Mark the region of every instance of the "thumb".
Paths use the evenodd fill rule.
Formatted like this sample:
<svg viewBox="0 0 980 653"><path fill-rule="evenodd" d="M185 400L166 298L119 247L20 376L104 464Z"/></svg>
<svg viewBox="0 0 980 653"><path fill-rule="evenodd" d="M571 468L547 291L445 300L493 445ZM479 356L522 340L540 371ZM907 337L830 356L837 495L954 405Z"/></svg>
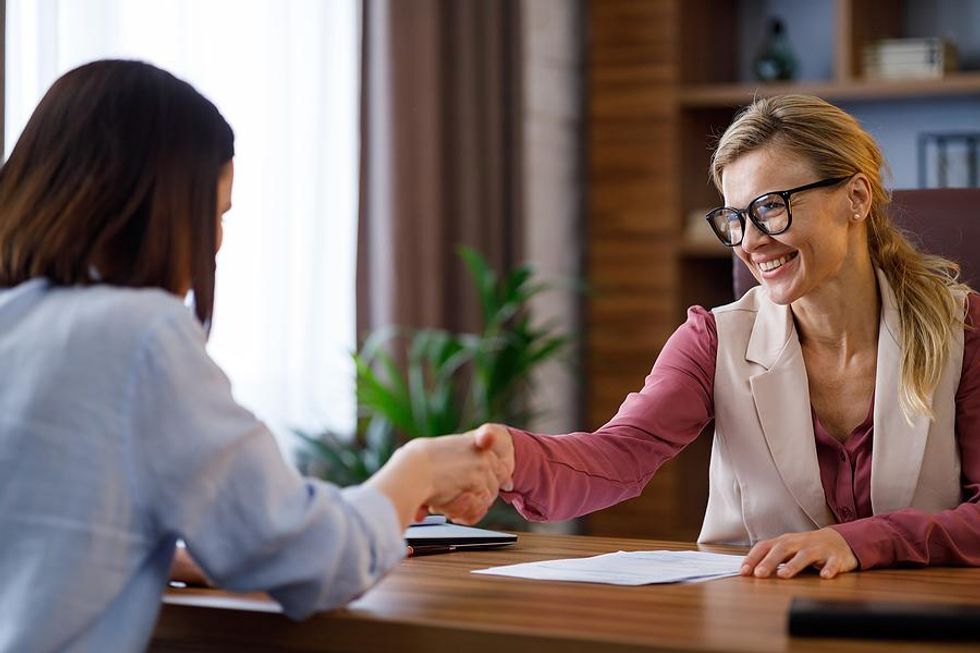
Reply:
<svg viewBox="0 0 980 653"><path fill-rule="evenodd" d="M482 426L475 432L474 441L476 448L480 450L489 450L493 445L496 437L492 428L486 426Z"/></svg>

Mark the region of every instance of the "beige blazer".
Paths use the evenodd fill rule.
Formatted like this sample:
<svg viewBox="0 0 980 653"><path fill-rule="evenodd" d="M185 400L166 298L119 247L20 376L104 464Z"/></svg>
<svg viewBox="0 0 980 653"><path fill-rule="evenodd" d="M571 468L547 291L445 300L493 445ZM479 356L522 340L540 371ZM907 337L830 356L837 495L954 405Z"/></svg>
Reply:
<svg viewBox="0 0 980 653"><path fill-rule="evenodd" d="M773 304L761 288L753 288L739 301L713 310L717 324L718 344L714 389L715 431L710 464L710 495L699 542L748 544L785 533L813 530L835 523L821 485L804 358L789 306ZM940 382L930 399L935 419L918 416L909 425L901 411L898 398L900 371L900 325L894 294L880 269L877 274L882 303L877 354L871 488L872 509L876 515L908 507L934 512L955 507L961 501L960 462L955 435L955 395L960 380L963 355L963 332L957 329Z"/></svg>

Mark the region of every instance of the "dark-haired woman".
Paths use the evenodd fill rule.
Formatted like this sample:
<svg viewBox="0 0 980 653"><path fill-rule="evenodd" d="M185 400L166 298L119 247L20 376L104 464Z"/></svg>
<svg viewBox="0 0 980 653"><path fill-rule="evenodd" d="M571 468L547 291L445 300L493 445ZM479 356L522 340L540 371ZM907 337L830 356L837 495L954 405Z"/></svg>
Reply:
<svg viewBox="0 0 980 653"><path fill-rule="evenodd" d="M77 68L58 80L41 101L0 173L0 522L0 651L142 650L151 632L179 537L213 583L232 589L268 591L293 618L340 604L366 591L405 554L401 532L423 506L441 507L463 522L479 518L507 478L486 434L422 440L400 449L378 474L363 485L343 490L299 475L283 461L267 427L233 401L227 379L206 354L205 342L212 311L216 252L221 242L221 216L231 205L233 133L215 107L188 84L151 65L129 61L100 61ZM192 290L195 318L183 302Z"/></svg>

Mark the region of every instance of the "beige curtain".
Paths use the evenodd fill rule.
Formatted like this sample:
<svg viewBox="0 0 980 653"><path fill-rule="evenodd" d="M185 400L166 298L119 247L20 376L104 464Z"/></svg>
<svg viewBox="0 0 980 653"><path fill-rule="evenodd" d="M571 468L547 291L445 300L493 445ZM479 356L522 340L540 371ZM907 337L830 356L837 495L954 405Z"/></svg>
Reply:
<svg viewBox="0 0 980 653"><path fill-rule="evenodd" d="M5 53L6 49L5 38L5 22L6 0L0 1L0 164L5 160L5 132L6 128L5 117Z"/></svg>
<svg viewBox="0 0 980 653"><path fill-rule="evenodd" d="M512 267L521 255L520 33L518 0L364 0L362 57L361 182L358 246L358 337L381 325L474 329L478 321L478 306L455 248L462 243L478 248L497 269Z"/></svg>

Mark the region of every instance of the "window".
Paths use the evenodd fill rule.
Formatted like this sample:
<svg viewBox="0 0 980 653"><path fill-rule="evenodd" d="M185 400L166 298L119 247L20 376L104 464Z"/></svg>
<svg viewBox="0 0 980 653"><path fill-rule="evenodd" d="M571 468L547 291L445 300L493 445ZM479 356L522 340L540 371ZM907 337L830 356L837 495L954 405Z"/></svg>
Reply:
<svg viewBox="0 0 980 653"><path fill-rule="evenodd" d="M159 65L191 83L214 102L236 130L236 177L232 211L226 216L224 247L219 255L214 324L208 350L231 378L237 399L282 433L290 426L354 430L353 367L348 353L355 347L354 285L358 163L359 3L355 0L91 0L8 0L6 23L6 146L9 151L43 93L58 76L81 63L100 58L137 58Z"/></svg>

